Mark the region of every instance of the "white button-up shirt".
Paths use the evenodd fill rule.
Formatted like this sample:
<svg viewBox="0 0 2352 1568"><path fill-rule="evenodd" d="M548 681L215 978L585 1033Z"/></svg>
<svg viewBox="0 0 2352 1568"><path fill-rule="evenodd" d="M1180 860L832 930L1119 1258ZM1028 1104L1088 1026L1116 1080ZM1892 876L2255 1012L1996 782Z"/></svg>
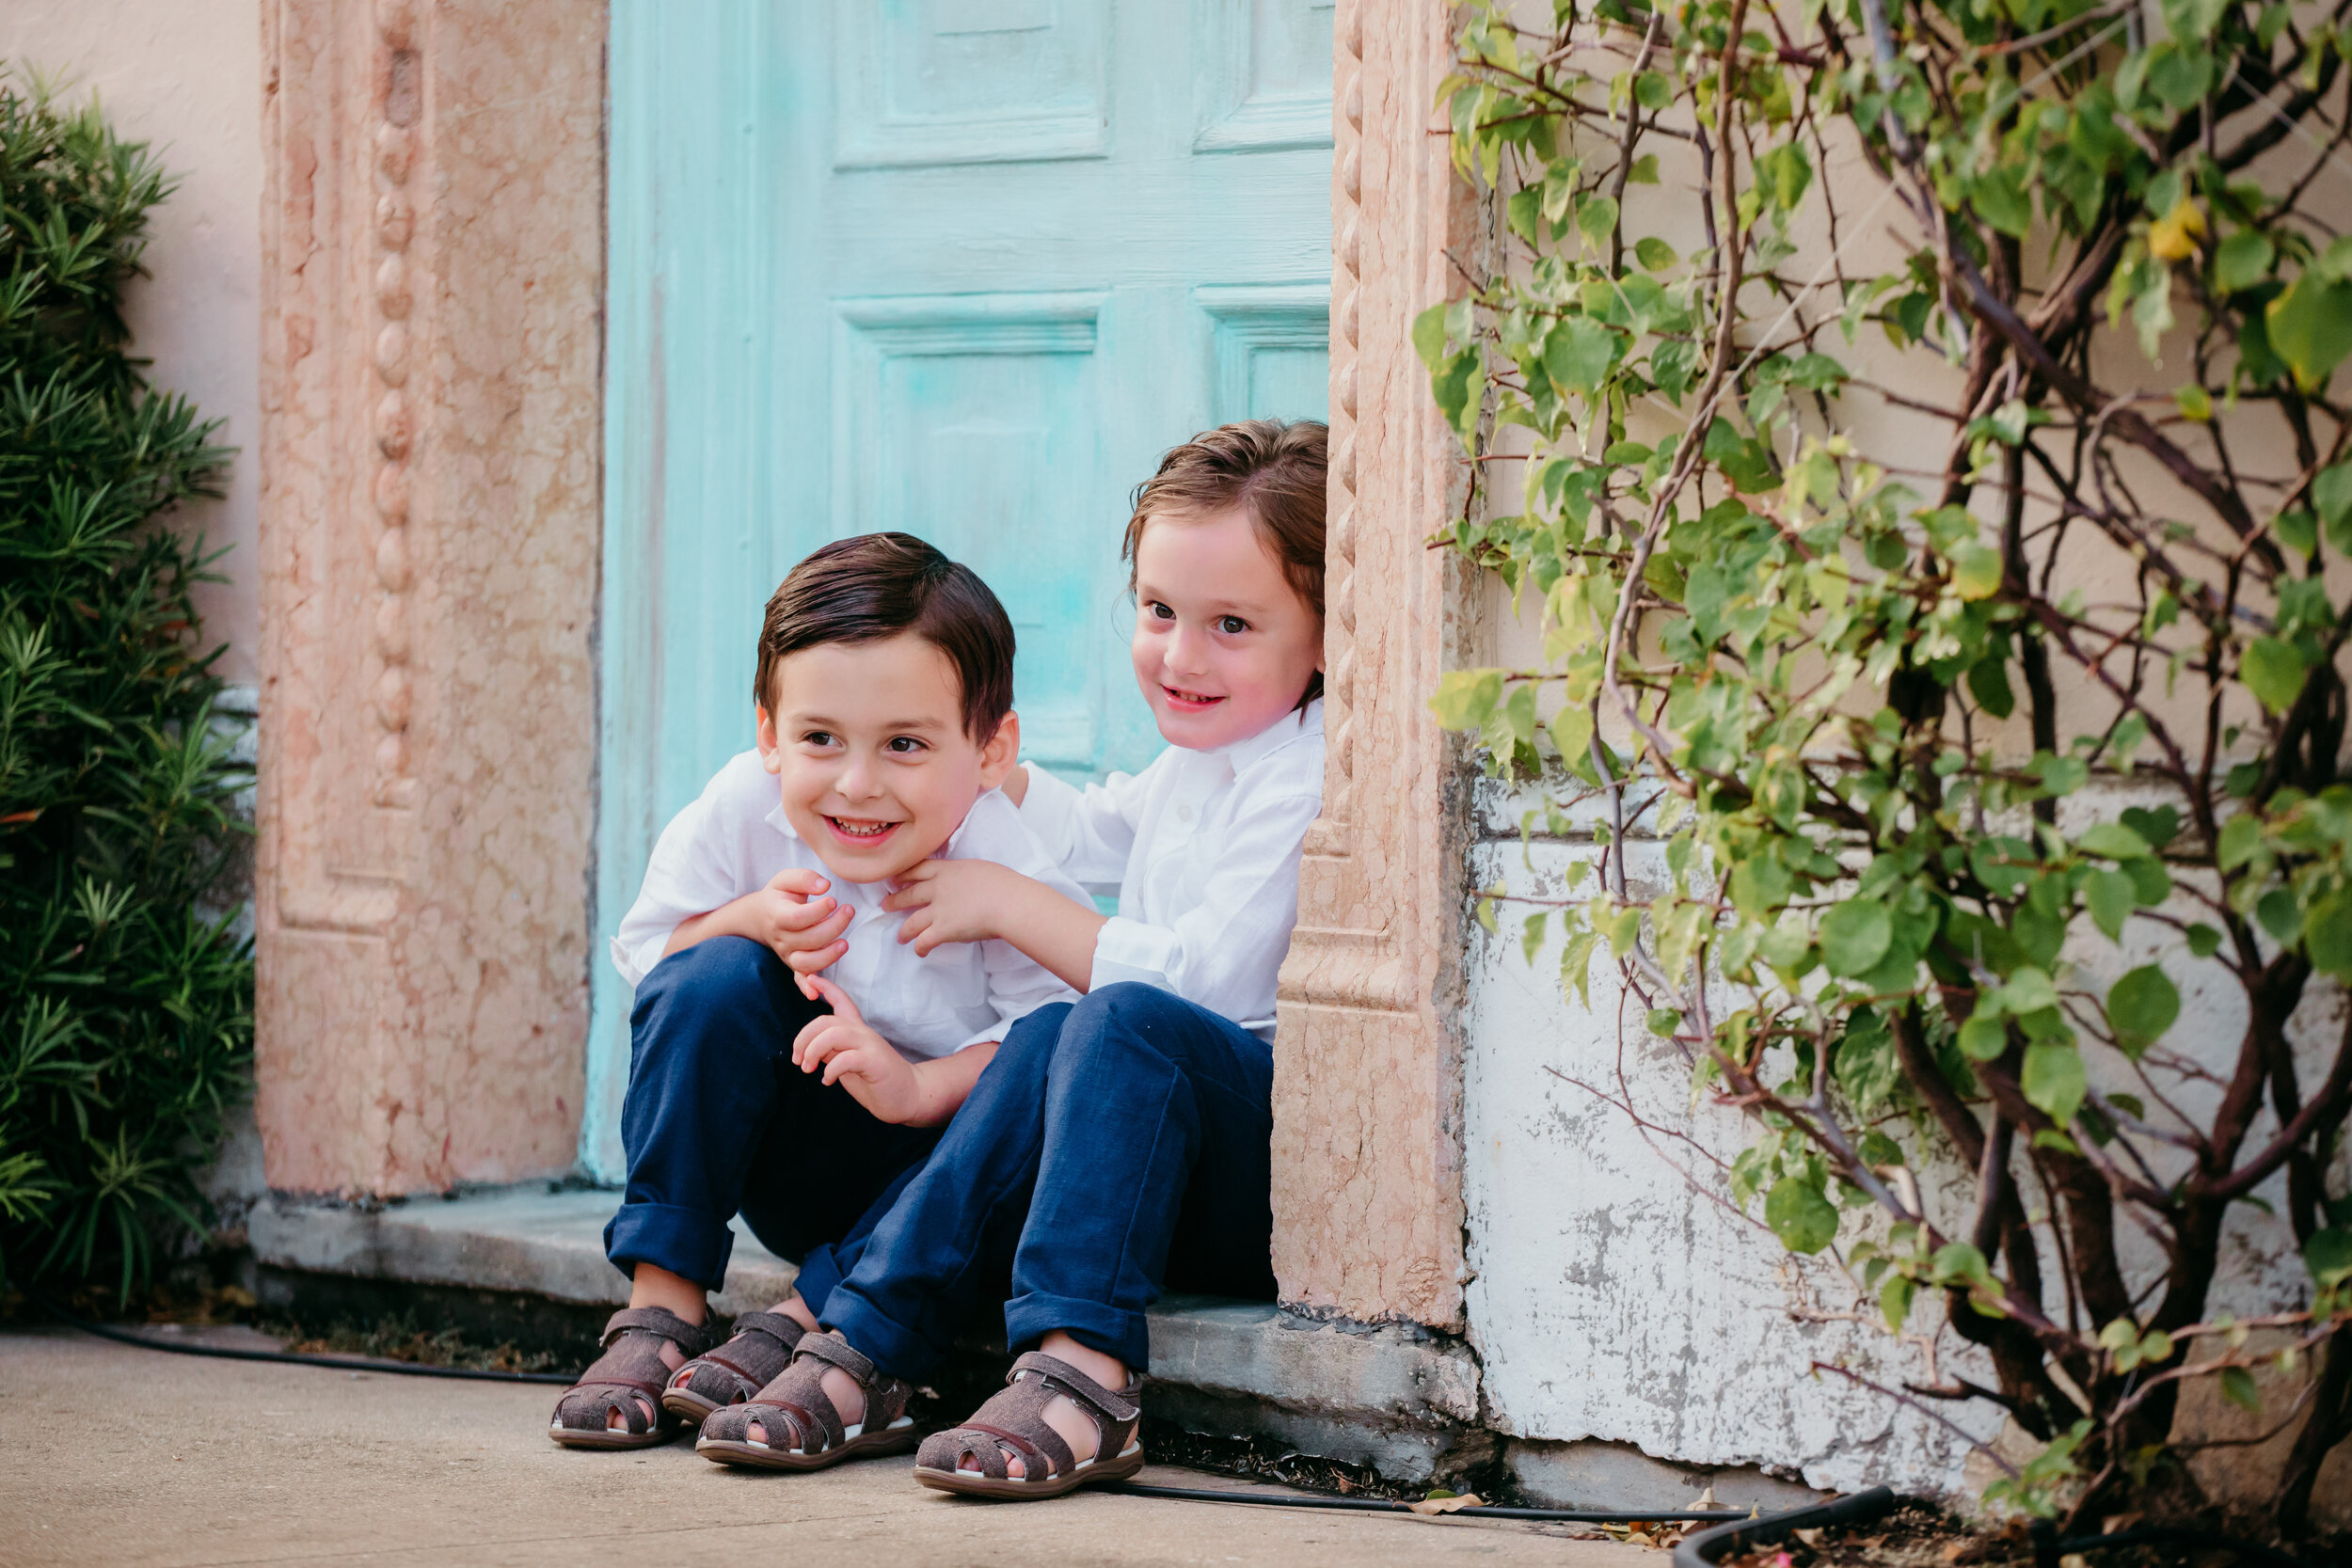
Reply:
<svg viewBox="0 0 2352 1568"><path fill-rule="evenodd" d="M1119 882L1119 911L1097 934L1092 985L1136 980L1174 993L1272 1040L1277 980L1296 919L1303 837L1322 806L1324 759L1323 704L1320 698L1249 738L1210 752L1170 747L1138 775L1117 774L1082 791L1032 767L1020 816L1065 872L1084 882Z"/></svg>
<svg viewBox="0 0 2352 1568"><path fill-rule="evenodd" d="M679 924L761 888L787 867L812 869L831 881L831 895L855 911L846 931L847 952L825 972L851 999L867 1023L911 1061L941 1057L982 1040L1000 1040L1012 1023L1046 1003L1075 1000L1075 991L1004 941L944 943L924 958L896 938L906 915L882 909L887 884L846 882L790 827L776 782L752 750L735 756L665 829L653 850L642 890L611 945L612 960L633 988L661 960L664 946ZM999 862L1090 908L1084 893L1045 853L1005 795L992 790L980 796L939 856Z"/></svg>

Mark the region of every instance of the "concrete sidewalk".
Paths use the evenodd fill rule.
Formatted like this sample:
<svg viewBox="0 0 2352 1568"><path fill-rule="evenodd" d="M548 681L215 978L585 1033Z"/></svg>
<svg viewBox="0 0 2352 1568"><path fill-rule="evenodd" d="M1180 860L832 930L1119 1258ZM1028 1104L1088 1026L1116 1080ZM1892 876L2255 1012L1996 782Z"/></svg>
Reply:
<svg viewBox="0 0 2352 1568"><path fill-rule="evenodd" d="M622 1455L564 1451L544 1436L556 1389L199 1359L114 1345L65 1331L0 1333L0 1430L9 1434L0 1476L0 1564L210 1565L329 1562L356 1568L469 1568L473 1564L627 1565L679 1560L919 1564L1228 1563L1414 1568L1471 1559L1502 1568L1666 1568L1662 1552L1569 1537L1560 1527L1305 1512L1081 1495L1042 1505L991 1505L941 1497L913 1483L910 1458L865 1462L809 1476L743 1474L707 1464L683 1444ZM1158 1468L1142 1478L1165 1484L1245 1488L1232 1480Z"/></svg>

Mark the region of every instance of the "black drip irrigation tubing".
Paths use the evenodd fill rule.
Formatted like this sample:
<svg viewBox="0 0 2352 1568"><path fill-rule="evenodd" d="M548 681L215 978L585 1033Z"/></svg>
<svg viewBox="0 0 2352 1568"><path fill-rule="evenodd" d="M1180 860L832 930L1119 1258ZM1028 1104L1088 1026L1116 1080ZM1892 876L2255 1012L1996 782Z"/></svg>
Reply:
<svg viewBox="0 0 2352 1568"><path fill-rule="evenodd" d="M1471 1504L1435 1516L1552 1523L1617 1524L1720 1521L1711 1528L1687 1536L1673 1548L1672 1568L1712 1568L1730 1553L1782 1543L1796 1529L1859 1524L1892 1511L1898 1498L1883 1485L1837 1499L1770 1514L1718 1509L1580 1510ZM58 1323L103 1339L171 1354L362 1372L570 1386L579 1374L463 1369L401 1361L171 1342L82 1318L36 1291L28 1295ZM2060 1557L2133 1544L2166 1543L2227 1550L2271 1568L2321 1568L2284 1551L2220 1532L2163 1526L2135 1528L2103 1535L2059 1539L2045 1522L2031 1533L2037 1568L2056 1568ZM1097 1488L1104 1494L1158 1499L1362 1513L1416 1513L1409 1503L1386 1499L1171 1487L1118 1481Z"/></svg>
<svg viewBox="0 0 2352 1568"><path fill-rule="evenodd" d="M1356 1512L1411 1513L1418 1511L1403 1501L1296 1494L1255 1493L1218 1489L1179 1488L1131 1482L1112 1482L1095 1488L1104 1494L1176 1500ZM1639 1511L1600 1511L1471 1505L1433 1516L1451 1518L1483 1518L1566 1523L1626 1524L1677 1520L1747 1520L1752 1516L1745 1511L1663 1508Z"/></svg>
<svg viewBox="0 0 2352 1568"><path fill-rule="evenodd" d="M167 1353L246 1361L305 1366L326 1369L481 1381L571 1386L579 1380L577 1374L466 1369L385 1359L256 1350L168 1341L81 1318L45 1295L28 1291L34 1301L57 1321L75 1329L112 1341Z"/></svg>

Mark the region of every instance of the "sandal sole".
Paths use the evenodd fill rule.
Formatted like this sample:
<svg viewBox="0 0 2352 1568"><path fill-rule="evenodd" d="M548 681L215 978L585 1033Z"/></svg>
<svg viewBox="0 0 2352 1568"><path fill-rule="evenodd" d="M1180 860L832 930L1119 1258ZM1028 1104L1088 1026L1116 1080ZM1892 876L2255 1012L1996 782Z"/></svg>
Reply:
<svg viewBox="0 0 2352 1568"><path fill-rule="evenodd" d="M591 1429L564 1429L560 1433L552 1428L549 1433L550 1440L564 1447L581 1449L619 1449L650 1448L675 1441L675 1430L658 1427L654 1431L640 1433Z"/></svg>
<svg viewBox="0 0 2352 1568"><path fill-rule="evenodd" d="M709 1415L726 1406L687 1390L666 1389L660 1402L666 1412L690 1427L697 1429Z"/></svg>
<svg viewBox="0 0 2352 1568"><path fill-rule="evenodd" d="M808 1471L825 1468L855 1458L873 1457L906 1451L919 1445L920 1434L911 1426L848 1439L839 1447L810 1455L745 1442L697 1439L696 1452L713 1463L741 1467L794 1471Z"/></svg>
<svg viewBox="0 0 2352 1568"><path fill-rule="evenodd" d="M1068 1475L1040 1481L999 1480L960 1471L946 1471L917 1465L914 1475L921 1484L944 1492L993 1500L1042 1500L1067 1495L1085 1486L1131 1479L1144 1467L1144 1457L1139 1444L1135 1449L1111 1460L1089 1463Z"/></svg>

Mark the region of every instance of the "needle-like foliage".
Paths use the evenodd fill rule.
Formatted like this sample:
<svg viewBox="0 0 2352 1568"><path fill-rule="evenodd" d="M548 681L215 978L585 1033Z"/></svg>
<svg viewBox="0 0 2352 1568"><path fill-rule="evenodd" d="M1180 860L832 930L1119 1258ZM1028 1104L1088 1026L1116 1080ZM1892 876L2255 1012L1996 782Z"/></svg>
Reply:
<svg viewBox="0 0 2352 1568"><path fill-rule="evenodd" d="M151 390L126 351L121 290L138 269L150 213L171 184L145 146L118 139L92 107L69 113L44 88L0 75L0 1279L93 1279L125 1293L149 1272L158 1245L199 1226L204 1204L195 1178L220 1140L224 1114L243 1093L252 1037L252 958L226 915L202 911L246 830L234 808L250 776L215 716L219 648L205 649L191 595L210 560L167 515L179 501L206 494L228 455L188 401Z"/></svg>

